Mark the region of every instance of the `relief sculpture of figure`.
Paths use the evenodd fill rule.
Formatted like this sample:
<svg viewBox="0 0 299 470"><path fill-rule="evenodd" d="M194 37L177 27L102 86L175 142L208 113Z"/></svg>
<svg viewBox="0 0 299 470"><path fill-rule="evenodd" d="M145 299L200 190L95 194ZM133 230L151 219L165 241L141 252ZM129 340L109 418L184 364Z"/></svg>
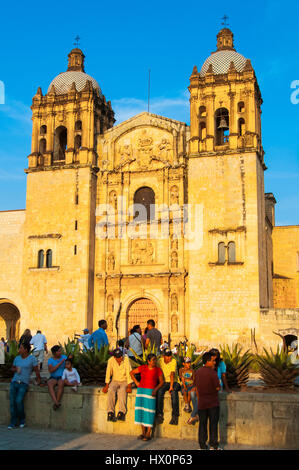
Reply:
<svg viewBox="0 0 299 470"><path fill-rule="evenodd" d="M171 311L174 312L178 311L178 299L176 294L172 294L171 297Z"/></svg>
<svg viewBox="0 0 299 470"><path fill-rule="evenodd" d="M178 319L176 314L174 314L173 316L172 314L171 321L171 332L175 334L176 333L178 333Z"/></svg>
<svg viewBox="0 0 299 470"><path fill-rule="evenodd" d="M110 254L108 257L108 269L109 271L113 271L115 268L115 259L113 254Z"/></svg>
<svg viewBox="0 0 299 470"><path fill-rule="evenodd" d="M179 204L179 190L177 186L172 186L170 190L170 204L172 205Z"/></svg>

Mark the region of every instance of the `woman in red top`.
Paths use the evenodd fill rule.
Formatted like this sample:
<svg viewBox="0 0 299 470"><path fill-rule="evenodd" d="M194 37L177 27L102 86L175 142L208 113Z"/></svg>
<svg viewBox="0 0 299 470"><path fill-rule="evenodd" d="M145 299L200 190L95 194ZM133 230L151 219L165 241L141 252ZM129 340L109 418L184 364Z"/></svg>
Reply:
<svg viewBox="0 0 299 470"><path fill-rule="evenodd" d="M156 393L162 386L164 382L162 370L156 366L157 360L156 355L150 353L147 357L147 365L143 365L131 371L131 377L137 387L137 390L135 406L135 424L140 424L142 427L142 434L138 437L145 441L151 440L151 433L155 418L156 408ZM135 376L137 374L141 374L141 379L139 383Z"/></svg>

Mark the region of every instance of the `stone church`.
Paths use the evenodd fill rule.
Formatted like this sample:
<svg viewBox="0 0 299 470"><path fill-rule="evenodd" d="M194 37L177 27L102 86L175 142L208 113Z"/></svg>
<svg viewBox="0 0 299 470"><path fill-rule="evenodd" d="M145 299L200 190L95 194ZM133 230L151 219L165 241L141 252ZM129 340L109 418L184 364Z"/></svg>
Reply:
<svg viewBox="0 0 299 470"><path fill-rule="evenodd" d="M165 337L175 343L186 337L198 345L215 345L238 342L250 347L278 344L279 338L274 331L294 340L299 329L299 226L275 227L275 196L264 192L264 173L266 169L261 131L261 94L251 61L235 50L232 31L225 27L217 34L217 48L198 69L195 65L190 78L190 124L144 112L116 126L111 102L106 100L97 81L85 72L84 53L76 47L68 54L68 70L59 74L50 84L46 95L39 87L32 101L32 148L28 157L26 210L0 212L0 219L0 336L16 338L26 328L43 330L51 345L81 332L84 327L95 330L99 319L107 319L109 340L124 337L135 323L145 327L147 319L153 318Z"/></svg>

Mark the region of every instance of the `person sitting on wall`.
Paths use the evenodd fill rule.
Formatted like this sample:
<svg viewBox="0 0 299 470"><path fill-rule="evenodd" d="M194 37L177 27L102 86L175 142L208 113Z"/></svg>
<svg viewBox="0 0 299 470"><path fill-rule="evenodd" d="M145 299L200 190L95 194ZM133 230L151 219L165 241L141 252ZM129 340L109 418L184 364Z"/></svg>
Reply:
<svg viewBox="0 0 299 470"><path fill-rule="evenodd" d="M18 420L20 428L25 427L25 422L24 399L28 389L31 374L34 369L38 384L41 384L41 379L37 359L32 355L30 355L30 351L31 347L28 341L20 344L19 351L19 355L14 358L12 369L14 375L10 385L10 408L11 420L8 429L16 428Z"/></svg>
<svg viewBox="0 0 299 470"><path fill-rule="evenodd" d="M56 345L51 348L51 350L53 357L48 359L48 369L50 373L50 378L47 383L49 392L54 404L52 409L57 410L61 405L60 401L63 394L64 388L64 380L62 380L62 376L65 368L65 362L68 356L63 355L61 347L58 345ZM57 394L56 396L55 389L56 384L58 387Z"/></svg>
<svg viewBox="0 0 299 470"><path fill-rule="evenodd" d="M162 370L164 377L165 382L162 387L158 390L157 395L157 419L156 417L157 424L162 424L164 420L163 412L164 404L164 397L166 390L171 394L172 412L172 418L169 424L174 425L178 425L179 409L179 397L178 393L181 387L178 382L177 365L177 360L172 356L172 352L169 348L165 348L163 352L163 356L158 360L158 365Z"/></svg>
<svg viewBox="0 0 299 470"><path fill-rule="evenodd" d="M92 333L88 340L89 349L90 348L94 348L96 343L99 350L102 346L107 345L109 344L108 337L105 331L107 328L107 324L106 320L100 320L98 323L99 328Z"/></svg>
<svg viewBox="0 0 299 470"><path fill-rule="evenodd" d="M113 352L113 356L108 360L106 374L105 385L103 389L103 393L108 393L108 401L107 406L108 412L107 421L115 422L116 420L125 421L127 393L132 393L132 380L130 375L131 369L129 358L125 356L120 348L116 348ZM119 402L119 411L116 419L115 415L115 410L116 394Z"/></svg>

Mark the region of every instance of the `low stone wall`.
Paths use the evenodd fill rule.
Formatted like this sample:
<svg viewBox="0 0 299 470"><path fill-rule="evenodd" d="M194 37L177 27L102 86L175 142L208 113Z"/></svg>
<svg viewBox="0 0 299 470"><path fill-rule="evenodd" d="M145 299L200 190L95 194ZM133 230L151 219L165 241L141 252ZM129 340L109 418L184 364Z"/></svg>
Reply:
<svg viewBox="0 0 299 470"><path fill-rule="evenodd" d="M220 443L239 444L254 446L285 448L299 448L299 394L295 393L291 394L283 393L279 394L247 392L237 392L229 394L220 393L220 405L221 409L220 424ZM47 389L34 386L30 386L25 401L27 425L34 427L58 429L69 431L85 431L89 432L134 435L140 434L140 426L134 424L134 407L136 391L128 395L126 422L107 423L107 395L102 393L100 387L81 387L77 393L65 388L61 409L54 411ZM179 438L197 440L198 425L193 426L185 424L190 415L182 411L178 426L168 425L171 418L171 405L169 393L165 394L165 410L164 423L155 428L155 437ZM9 423L9 384L0 383L0 424L5 425ZM181 396L180 409L184 408ZM117 449L117 440L114 447Z"/></svg>

